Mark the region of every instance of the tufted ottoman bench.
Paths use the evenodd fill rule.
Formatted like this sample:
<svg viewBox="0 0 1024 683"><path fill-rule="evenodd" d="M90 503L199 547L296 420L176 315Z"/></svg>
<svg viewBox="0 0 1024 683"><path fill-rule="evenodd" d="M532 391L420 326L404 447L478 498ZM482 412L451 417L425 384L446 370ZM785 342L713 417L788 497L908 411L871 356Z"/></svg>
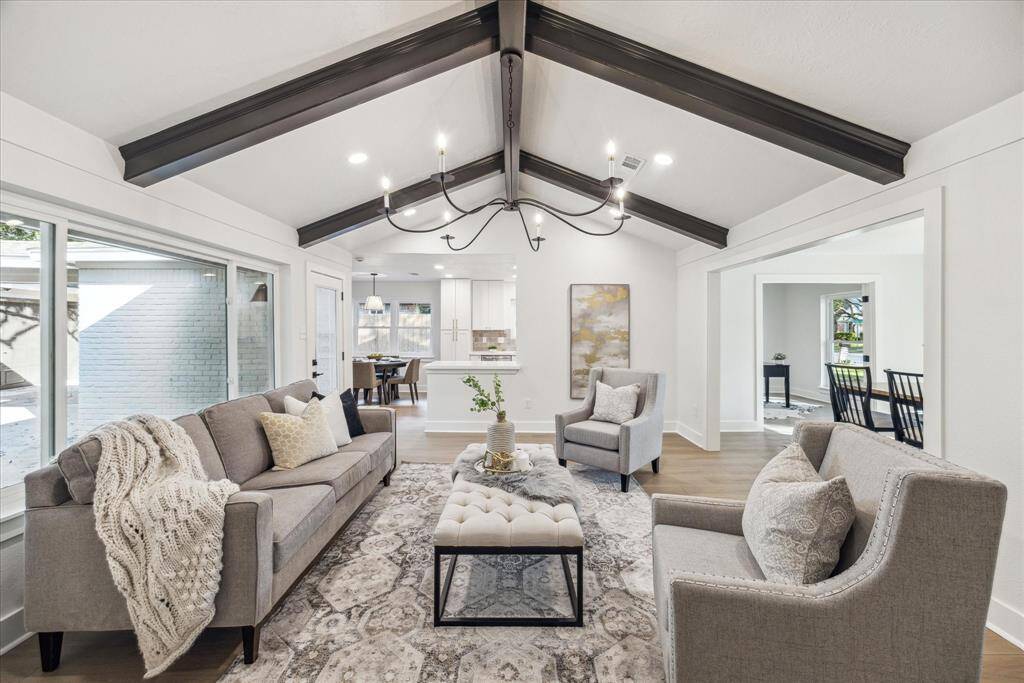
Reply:
<svg viewBox="0 0 1024 683"><path fill-rule="evenodd" d="M434 626L583 626L583 534L579 519L573 506L567 503L554 506L520 497L499 489L465 481L459 478L454 483L434 534ZM493 555L497 554L540 555L556 555L560 557L573 612L573 617L447 617L443 615L456 564L461 555ZM451 556L442 587L441 574L442 557ZM576 561L575 587L568 559L571 555Z"/></svg>

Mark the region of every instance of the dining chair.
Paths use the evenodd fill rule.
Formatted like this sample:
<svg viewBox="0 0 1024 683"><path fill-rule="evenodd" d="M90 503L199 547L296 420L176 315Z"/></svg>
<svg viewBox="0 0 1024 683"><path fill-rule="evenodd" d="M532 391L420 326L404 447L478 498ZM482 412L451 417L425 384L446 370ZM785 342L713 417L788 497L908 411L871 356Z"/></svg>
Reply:
<svg viewBox="0 0 1024 683"><path fill-rule="evenodd" d="M923 374L910 372L896 371L886 369L890 411L897 441L919 448L923 448L923 397L922 384Z"/></svg>
<svg viewBox="0 0 1024 683"><path fill-rule="evenodd" d="M382 385L376 374L375 364L371 362L367 362L353 361L353 388L358 396L359 389L363 390L364 404L370 404L370 393L373 389L377 389L378 399L378 404L382 406L384 402Z"/></svg>
<svg viewBox="0 0 1024 683"><path fill-rule="evenodd" d="M408 385L411 400L415 404L418 399L418 386L421 358L413 358L409 360L402 376L398 377L392 377L389 381L389 386L395 386L397 392L397 385Z"/></svg>
<svg viewBox="0 0 1024 683"><path fill-rule="evenodd" d="M835 422L855 424L876 432L894 432L892 421L888 415L871 411L871 400L872 378L870 366L859 366L825 363L829 379L829 393Z"/></svg>

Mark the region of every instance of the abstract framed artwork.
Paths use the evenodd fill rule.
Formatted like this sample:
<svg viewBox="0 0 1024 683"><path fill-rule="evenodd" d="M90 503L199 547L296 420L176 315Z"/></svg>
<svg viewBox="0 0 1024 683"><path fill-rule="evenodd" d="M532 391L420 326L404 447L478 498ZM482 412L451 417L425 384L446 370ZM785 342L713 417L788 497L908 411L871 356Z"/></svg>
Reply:
<svg viewBox="0 0 1024 683"><path fill-rule="evenodd" d="M628 284L571 284L570 289L570 397L578 400L586 396L590 368L595 367L630 367L630 290Z"/></svg>

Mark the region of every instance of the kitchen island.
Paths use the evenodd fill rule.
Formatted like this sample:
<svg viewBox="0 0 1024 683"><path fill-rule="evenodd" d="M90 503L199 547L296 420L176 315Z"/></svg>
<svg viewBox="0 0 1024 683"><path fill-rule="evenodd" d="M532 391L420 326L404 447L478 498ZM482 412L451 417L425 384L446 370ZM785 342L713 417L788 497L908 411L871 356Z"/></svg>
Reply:
<svg viewBox="0 0 1024 683"><path fill-rule="evenodd" d="M426 432L485 432L488 424L494 421L493 413L475 413L470 410L473 391L462 383L463 378L469 375L476 375L485 389L491 392L494 374L500 376L506 398L512 400L520 395L520 364L514 361L472 361L435 361L422 366L422 371L426 373L430 389L427 404ZM508 407L511 413L513 405L508 402Z"/></svg>

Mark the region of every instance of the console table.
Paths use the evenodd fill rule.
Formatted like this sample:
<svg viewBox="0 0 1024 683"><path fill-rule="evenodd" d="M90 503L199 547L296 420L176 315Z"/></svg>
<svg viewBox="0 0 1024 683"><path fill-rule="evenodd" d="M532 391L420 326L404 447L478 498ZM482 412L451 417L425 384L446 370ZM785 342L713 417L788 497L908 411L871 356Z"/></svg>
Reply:
<svg viewBox="0 0 1024 683"><path fill-rule="evenodd" d="M790 407L790 367L788 364L774 363L763 363L763 370L765 398L765 403L769 403L769 392L770 378L775 377L784 377L785 403L786 408Z"/></svg>

